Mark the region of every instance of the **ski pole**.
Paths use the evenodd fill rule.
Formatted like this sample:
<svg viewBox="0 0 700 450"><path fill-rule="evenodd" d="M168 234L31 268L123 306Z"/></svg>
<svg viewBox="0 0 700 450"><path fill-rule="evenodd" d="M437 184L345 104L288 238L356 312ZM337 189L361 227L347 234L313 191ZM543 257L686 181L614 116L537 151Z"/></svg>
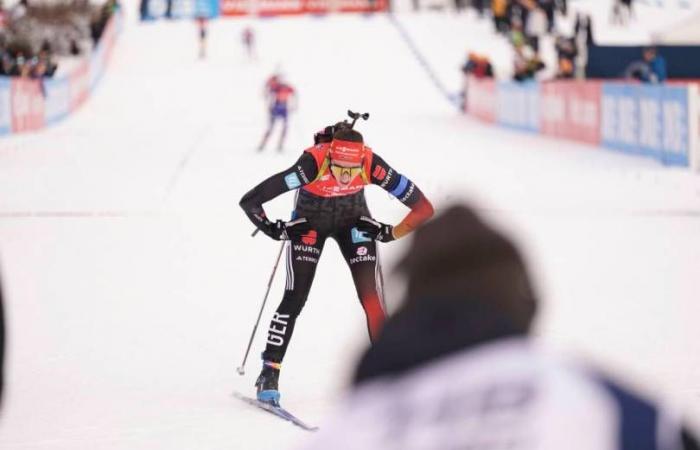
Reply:
<svg viewBox="0 0 700 450"><path fill-rule="evenodd" d="M256 332L265 306L278 265L286 242L283 241L276 259L275 265L274 265L260 309L258 316L249 340L242 363L237 369L237 373L240 375L244 375L246 369L244 369L254 338Z"/></svg>

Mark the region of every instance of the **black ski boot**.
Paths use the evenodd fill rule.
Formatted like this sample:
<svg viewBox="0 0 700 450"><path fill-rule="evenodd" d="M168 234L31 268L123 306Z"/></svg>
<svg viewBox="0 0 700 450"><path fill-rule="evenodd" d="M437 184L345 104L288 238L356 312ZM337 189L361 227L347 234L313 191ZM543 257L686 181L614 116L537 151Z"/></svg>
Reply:
<svg viewBox="0 0 700 450"><path fill-rule="evenodd" d="M263 361L263 367L261 372L255 383L257 394L257 398L259 401L271 404L279 407L280 395L278 388L278 381L280 372L281 364L270 361Z"/></svg>

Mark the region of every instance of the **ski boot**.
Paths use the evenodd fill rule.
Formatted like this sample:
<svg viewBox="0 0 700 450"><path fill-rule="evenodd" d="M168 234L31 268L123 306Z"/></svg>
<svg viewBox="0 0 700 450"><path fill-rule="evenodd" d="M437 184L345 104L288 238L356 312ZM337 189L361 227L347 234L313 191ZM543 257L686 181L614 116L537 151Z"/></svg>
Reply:
<svg viewBox="0 0 700 450"><path fill-rule="evenodd" d="M279 406L280 396L278 388L278 381L280 372L281 364L270 361L263 361L263 367L261 372L255 383L257 398L259 401L270 404L274 406Z"/></svg>

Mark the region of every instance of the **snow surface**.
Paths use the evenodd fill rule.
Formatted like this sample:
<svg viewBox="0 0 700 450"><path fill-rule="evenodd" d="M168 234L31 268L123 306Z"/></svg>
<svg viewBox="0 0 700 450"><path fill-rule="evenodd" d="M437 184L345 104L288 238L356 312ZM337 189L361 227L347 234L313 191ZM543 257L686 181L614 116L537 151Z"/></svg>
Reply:
<svg viewBox="0 0 700 450"><path fill-rule="evenodd" d="M468 198L487 219L516 236L531 262L545 304L537 332L542 344L595 361L651 394L665 397L695 419L700 418L700 331L696 325L700 231L700 177L686 170L664 168L652 161L484 125L458 114L432 85L386 16L344 16L222 20L211 23L209 60L196 60L196 26L190 22L137 24L136 5L128 3L128 17L111 66L91 100L71 118L42 132L2 138L0 151L0 251L8 322L7 395L0 423L0 448L12 450L118 450L267 449L295 448L308 434L230 397L233 390L252 394L268 321L282 294L284 269L279 270L243 377L236 375L280 244L260 236L251 239L252 226L236 204L245 191L268 175L291 164L318 128L341 118L348 107L372 113L370 120L359 125L368 143L390 163L417 182L439 209L455 201ZM343 391L357 355L368 343L363 315L337 246L328 244L285 362L281 379L284 404L310 423L322 426ZM292 119L285 153L254 153L266 120L261 94L263 81L278 64L300 93L299 109ZM407 210L378 188L368 188L368 202L377 219L398 222ZM389 268L409 242L399 241L382 247L389 305L394 309L402 290ZM240 32L249 23L257 31L259 60L248 62L240 45ZM283 218L290 214L292 195L269 202L268 215ZM450 26L434 28L436 52L449 45ZM402 23L412 31L414 15L407 15ZM439 67L444 75L455 68Z"/></svg>

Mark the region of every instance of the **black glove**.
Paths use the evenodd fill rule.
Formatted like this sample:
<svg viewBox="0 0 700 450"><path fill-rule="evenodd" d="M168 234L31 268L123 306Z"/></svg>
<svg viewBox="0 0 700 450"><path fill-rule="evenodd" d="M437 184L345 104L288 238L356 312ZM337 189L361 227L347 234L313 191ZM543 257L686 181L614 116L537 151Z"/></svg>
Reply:
<svg viewBox="0 0 700 450"><path fill-rule="evenodd" d="M393 233L393 226L379 222L369 217L361 216L356 224L356 228L370 238L377 241L384 242L389 242L395 240Z"/></svg>
<svg viewBox="0 0 700 450"><path fill-rule="evenodd" d="M289 240L301 236L310 230L310 226L306 218L299 218L286 222L279 220L273 223L268 220L265 226L262 230L267 235L276 240Z"/></svg>

